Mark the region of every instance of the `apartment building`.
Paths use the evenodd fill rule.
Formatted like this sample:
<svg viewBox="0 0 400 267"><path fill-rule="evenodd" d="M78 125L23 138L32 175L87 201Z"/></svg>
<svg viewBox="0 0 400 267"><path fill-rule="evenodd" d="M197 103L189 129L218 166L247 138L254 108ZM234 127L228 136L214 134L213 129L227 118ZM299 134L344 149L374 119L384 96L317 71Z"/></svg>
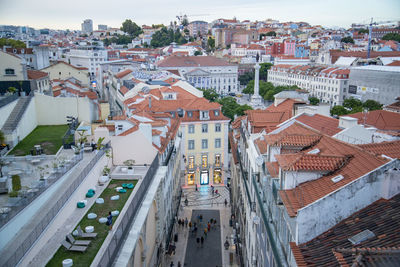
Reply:
<svg viewBox="0 0 400 267"><path fill-rule="evenodd" d="M159 70L178 71L181 77L183 77L196 88L215 89L220 94L236 93L239 92L238 77L238 66L227 62L228 61L211 56L175 56L173 55L162 60L157 63Z"/></svg>
<svg viewBox="0 0 400 267"><path fill-rule="evenodd" d="M90 82L88 70L86 67L79 67L66 63L62 61L60 61L43 69L40 71L45 72L49 74L50 81L51 80L57 79L61 80L65 80L72 77L79 80L82 85L85 86L89 86L89 80Z"/></svg>
<svg viewBox="0 0 400 267"><path fill-rule="evenodd" d="M222 114L221 109L221 105L217 103L212 103L191 91L198 91L195 89L185 89L185 85L178 81L170 86L165 86L154 89L146 89L124 102L126 114L134 114L139 113L143 110L149 110L156 113L162 112L168 114L173 118L180 118L180 132L182 136L182 170L184 173L184 179L181 186L193 187L203 185L227 185L227 178L224 174L228 167L228 129L229 119ZM156 127L163 127L166 125L157 124Z"/></svg>
<svg viewBox="0 0 400 267"><path fill-rule="evenodd" d="M67 55L69 60L71 64L77 67L83 67L88 69L91 76L93 77L98 74L99 68L99 64L103 63L103 62L107 61L107 52L104 48L96 47L81 47L77 49L71 49Z"/></svg>
<svg viewBox="0 0 400 267"><path fill-rule="evenodd" d="M193 21L189 23L188 28L189 32L191 36L206 36L208 32L208 23L204 21Z"/></svg>
<svg viewBox="0 0 400 267"><path fill-rule="evenodd" d="M348 93L350 69L344 68L321 66L315 66L307 65L303 66L293 65L282 65L274 65L268 72L268 81L272 83L276 86L281 85L296 85L302 89L307 90L311 96L314 96L318 98L324 103L328 103L333 106L342 104Z"/></svg>
<svg viewBox="0 0 400 267"><path fill-rule="evenodd" d="M234 43L237 44L249 44L253 41L257 41L259 37L257 30L248 30L233 28L218 28L214 30L215 42L215 46L224 48Z"/></svg>
<svg viewBox="0 0 400 267"><path fill-rule="evenodd" d="M323 257L335 260L332 249L322 254L318 248L328 246L341 248L339 244L347 243L346 248L356 248L347 240L364 229L352 231L343 236L332 230L342 225L340 221L350 216L357 216L358 212L382 198L387 202L400 193L398 183L392 178L399 175L397 169L400 163L396 158L400 156L396 150L400 142L384 142L379 144L354 146L338 140L297 122L279 127L272 131L264 131L254 134L248 129L248 117L236 119L233 125L233 131L230 136L233 158L231 162L232 188L234 195L234 217L240 252L245 266L295 266L324 265ZM382 225L372 229L375 243L383 246L384 242L375 236L385 230ZM317 245L318 239L327 237L327 231L335 242L325 242ZM391 228L387 235L394 234L395 230ZM389 157L380 157L380 152ZM305 253L300 253L299 248ZM389 189L392 185L394 190ZM309 247L310 242L314 245Z"/></svg>
<svg viewBox="0 0 400 267"><path fill-rule="evenodd" d="M86 21L85 19L81 25L81 29L83 33L88 34L92 33L93 31L93 21L90 19L86 19Z"/></svg>

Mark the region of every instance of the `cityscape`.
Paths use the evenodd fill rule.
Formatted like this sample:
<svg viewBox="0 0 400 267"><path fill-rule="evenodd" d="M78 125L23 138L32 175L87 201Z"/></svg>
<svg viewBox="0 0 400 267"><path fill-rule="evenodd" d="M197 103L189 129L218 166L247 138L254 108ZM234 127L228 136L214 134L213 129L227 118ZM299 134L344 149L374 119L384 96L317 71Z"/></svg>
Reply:
<svg viewBox="0 0 400 267"><path fill-rule="evenodd" d="M42 8L6 1L0 3L0 107L0 266L80 266L189 267L400 266L400 4L390 0L382 1L381 5L367 4L351 17L357 6L353 2L339 15L343 1L318 3L284 0L281 4L255 1L244 4L239 1L196 4L190 3L138 3L134 10L131 3L100 3L91 10L88 3L67 3L63 15L42 0ZM121 12L111 11L118 6Z"/></svg>

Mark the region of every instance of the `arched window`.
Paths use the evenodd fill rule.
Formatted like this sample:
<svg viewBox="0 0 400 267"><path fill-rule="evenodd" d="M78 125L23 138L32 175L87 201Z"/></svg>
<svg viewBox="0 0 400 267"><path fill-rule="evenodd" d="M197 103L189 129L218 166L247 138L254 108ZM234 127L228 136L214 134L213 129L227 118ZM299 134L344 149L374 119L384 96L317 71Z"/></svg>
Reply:
<svg viewBox="0 0 400 267"><path fill-rule="evenodd" d="M5 69L5 75L15 75L15 70L10 68L6 68L8 69Z"/></svg>

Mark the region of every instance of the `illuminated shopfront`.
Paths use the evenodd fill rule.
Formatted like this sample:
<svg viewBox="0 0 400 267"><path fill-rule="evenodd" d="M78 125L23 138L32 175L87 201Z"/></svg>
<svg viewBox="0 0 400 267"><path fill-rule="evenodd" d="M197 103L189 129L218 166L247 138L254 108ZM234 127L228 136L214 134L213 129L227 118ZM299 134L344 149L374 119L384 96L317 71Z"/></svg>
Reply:
<svg viewBox="0 0 400 267"><path fill-rule="evenodd" d="M221 169L215 169L214 172L214 184L220 184L222 181L222 174Z"/></svg>
<svg viewBox="0 0 400 267"><path fill-rule="evenodd" d="M207 185L209 182L209 175L208 171L201 171L200 180L200 184L203 185Z"/></svg>
<svg viewBox="0 0 400 267"><path fill-rule="evenodd" d="M195 181L195 175L194 171L192 171L188 173L187 179L188 179L187 181L188 185L193 185Z"/></svg>

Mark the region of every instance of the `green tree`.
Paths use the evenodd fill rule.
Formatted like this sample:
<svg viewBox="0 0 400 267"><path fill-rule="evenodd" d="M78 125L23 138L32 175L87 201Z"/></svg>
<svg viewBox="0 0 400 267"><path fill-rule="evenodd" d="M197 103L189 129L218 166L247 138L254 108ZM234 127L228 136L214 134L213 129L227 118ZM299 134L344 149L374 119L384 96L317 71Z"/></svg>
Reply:
<svg viewBox="0 0 400 267"><path fill-rule="evenodd" d="M341 40L341 42L346 43L350 43L354 44L354 41L352 37L348 36L347 37L343 37Z"/></svg>
<svg viewBox="0 0 400 267"><path fill-rule="evenodd" d="M122 23L122 27L120 29L125 32L134 37L135 37L142 33L143 32L141 28L134 22L131 21L133 20L127 19Z"/></svg>
<svg viewBox="0 0 400 267"><path fill-rule="evenodd" d="M212 102L214 102L218 99L219 95L214 89L201 89L199 90L203 91L203 97Z"/></svg>
<svg viewBox="0 0 400 267"><path fill-rule="evenodd" d="M376 110L381 110L383 105L376 101L372 100L366 100L363 104L363 108L365 108L369 111Z"/></svg>
<svg viewBox="0 0 400 267"><path fill-rule="evenodd" d="M19 175L12 175L12 189L13 191L17 191L21 190L21 180Z"/></svg>
<svg viewBox="0 0 400 267"><path fill-rule="evenodd" d="M244 105L240 105L236 108L235 113L235 115L240 116L244 115L246 113L243 113L247 110L252 110L252 107L246 104Z"/></svg>
<svg viewBox="0 0 400 267"><path fill-rule="evenodd" d="M309 101L311 105L318 105L320 101L318 98L314 97L309 97Z"/></svg>
<svg viewBox="0 0 400 267"><path fill-rule="evenodd" d="M234 119L235 112L237 109L239 105L233 97L227 97L223 98L218 100L218 101L222 106L221 110L224 115L232 120Z"/></svg>
<svg viewBox="0 0 400 267"><path fill-rule="evenodd" d="M338 105L332 108L330 112L332 116L337 115L335 116L340 116L345 115L349 113L347 109L345 107Z"/></svg>
<svg viewBox="0 0 400 267"><path fill-rule="evenodd" d="M260 68L259 72L260 74L259 78L262 80L267 81L268 71L272 66L274 64L268 63L262 63L260 64Z"/></svg>
<svg viewBox="0 0 400 267"><path fill-rule="evenodd" d="M343 106L351 111L353 111L355 109L359 110L360 107L362 111L362 102L360 100L353 98L348 98L343 101Z"/></svg>
<svg viewBox="0 0 400 267"><path fill-rule="evenodd" d="M185 16L182 20L181 25L185 27L189 25L189 22L187 18Z"/></svg>
<svg viewBox="0 0 400 267"><path fill-rule="evenodd" d="M178 44L183 44L187 42L183 35L181 33L178 28L175 32L173 29L167 29L165 26L158 31L153 34L151 42L151 46L154 47L161 47L169 45L173 42L175 42Z"/></svg>
<svg viewBox="0 0 400 267"><path fill-rule="evenodd" d="M11 46L13 48L26 48L26 44L24 42L17 40L5 38L0 38L0 47L7 46Z"/></svg>
<svg viewBox="0 0 400 267"><path fill-rule="evenodd" d="M267 36L276 36L277 35L275 31L271 31L265 34Z"/></svg>
<svg viewBox="0 0 400 267"><path fill-rule="evenodd" d="M215 48L215 39L214 39L210 37L209 37L207 41L207 44L210 50L214 50Z"/></svg>
<svg viewBox="0 0 400 267"><path fill-rule="evenodd" d="M365 28L363 29L359 29L358 32L360 34L365 33L369 33L369 30Z"/></svg>
<svg viewBox="0 0 400 267"><path fill-rule="evenodd" d="M382 40L391 40L395 41L400 42L400 34L396 33L389 33L385 35L382 38Z"/></svg>
<svg viewBox="0 0 400 267"><path fill-rule="evenodd" d="M247 85L250 81L254 79L254 71L251 71L247 72L241 75L239 75L238 79L241 85L246 85L247 87Z"/></svg>
<svg viewBox="0 0 400 267"><path fill-rule="evenodd" d="M194 56L198 56L204 54L200 51L195 51L194 54Z"/></svg>

